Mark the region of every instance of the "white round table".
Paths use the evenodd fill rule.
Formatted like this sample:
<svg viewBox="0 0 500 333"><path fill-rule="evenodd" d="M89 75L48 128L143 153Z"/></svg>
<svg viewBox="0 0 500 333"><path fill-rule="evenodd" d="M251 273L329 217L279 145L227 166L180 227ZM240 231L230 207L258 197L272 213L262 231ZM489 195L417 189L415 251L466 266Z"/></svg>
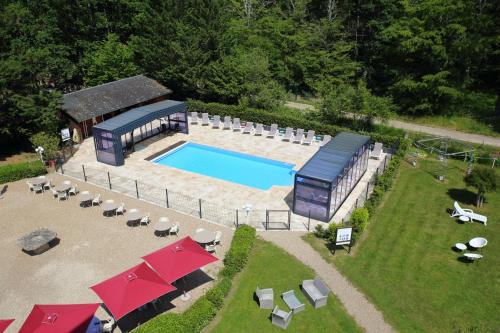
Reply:
<svg viewBox="0 0 500 333"><path fill-rule="evenodd" d="M46 184L48 180L46 178L42 178L38 177L30 180L31 184L37 186Z"/></svg>
<svg viewBox="0 0 500 333"><path fill-rule="evenodd" d="M68 191L71 187L71 184L65 184L63 183L61 184L56 187L56 191L59 192L64 192Z"/></svg>
<svg viewBox="0 0 500 333"><path fill-rule="evenodd" d="M154 225L153 229L159 233L159 234L163 234L172 228L172 223L167 219L163 219L159 218L161 219Z"/></svg>
<svg viewBox="0 0 500 333"><path fill-rule="evenodd" d="M484 238L480 237L475 237L470 240L469 243L470 246L475 248L479 248L479 249L487 245L488 241Z"/></svg>
<svg viewBox="0 0 500 333"><path fill-rule="evenodd" d="M461 243L456 243L455 245L455 249L456 248L461 251L463 251L467 249L467 246L465 244Z"/></svg>
<svg viewBox="0 0 500 333"><path fill-rule="evenodd" d="M466 216L462 215L458 217L458 219L463 222L469 222L470 220L470 218Z"/></svg>
<svg viewBox="0 0 500 333"><path fill-rule="evenodd" d="M128 212L126 217L127 219L127 221L136 221L141 219L142 217L141 212L139 210L132 212L130 211Z"/></svg>
<svg viewBox="0 0 500 333"><path fill-rule="evenodd" d="M115 202L111 200L109 201L105 201L101 206L106 215L108 215L110 211L111 212L115 211L118 207L118 204Z"/></svg>
<svg viewBox="0 0 500 333"><path fill-rule="evenodd" d="M215 232L204 230L205 231L196 232L193 238L194 241L200 244L205 244L212 243L215 239Z"/></svg>
<svg viewBox="0 0 500 333"><path fill-rule="evenodd" d="M481 259L483 256L479 254L473 253L465 253L464 256L466 258L469 260L473 261Z"/></svg>
<svg viewBox="0 0 500 333"><path fill-rule="evenodd" d="M80 193L79 198L81 204L84 205L88 205L88 202L92 200L93 199L91 194L89 193Z"/></svg>

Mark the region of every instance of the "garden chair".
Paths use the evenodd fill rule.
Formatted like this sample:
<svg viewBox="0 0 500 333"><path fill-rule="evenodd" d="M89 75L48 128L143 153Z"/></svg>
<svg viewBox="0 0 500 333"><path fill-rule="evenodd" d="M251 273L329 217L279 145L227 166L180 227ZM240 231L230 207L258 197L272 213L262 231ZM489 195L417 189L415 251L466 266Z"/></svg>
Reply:
<svg viewBox="0 0 500 333"><path fill-rule="evenodd" d="M34 190L33 185L31 182L27 181L26 182L26 183L30 192L32 192Z"/></svg>
<svg viewBox="0 0 500 333"><path fill-rule="evenodd" d="M283 141L291 141L293 136L293 129L289 127L287 127L285 131L285 135L284 136Z"/></svg>
<svg viewBox="0 0 500 333"><path fill-rule="evenodd" d="M146 226L148 226L150 222L150 213L146 213L141 219L139 223L139 225L146 224Z"/></svg>
<svg viewBox="0 0 500 333"><path fill-rule="evenodd" d="M64 192L58 192L58 202L59 202L63 199L67 200L68 199L68 195L67 192L63 191Z"/></svg>
<svg viewBox="0 0 500 333"><path fill-rule="evenodd" d="M92 206L96 205L96 204L100 206L101 202L101 195L99 194L97 194L92 201Z"/></svg>
<svg viewBox="0 0 500 333"><path fill-rule="evenodd" d="M311 145L314 140L315 136L315 131L311 130L309 130L305 138L302 143L302 144L307 145Z"/></svg>
<svg viewBox="0 0 500 333"><path fill-rule="evenodd" d="M321 146L323 146L329 142L331 141L331 136L329 135L325 135L324 134L323 139L321 143Z"/></svg>
<svg viewBox="0 0 500 333"><path fill-rule="evenodd" d="M48 190L52 188L53 184L52 186L52 182L50 178L49 181L43 185L44 190Z"/></svg>
<svg viewBox="0 0 500 333"><path fill-rule="evenodd" d="M256 126L254 134L255 136L259 136L263 135L263 124L259 123L257 124L256 125Z"/></svg>
<svg viewBox="0 0 500 333"><path fill-rule="evenodd" d="M371 150L370 158L376 159L379 160L381 156L382 152L383 144L381 143L376 142L372 151Z"/></svg>
<svg viewBox="0 0 500 333"><path fill-rule="evenodd" d="M302 142L303 136L304 134L304 130L299 128L296 133L293 140L293 143L296 143L301 144Z"/></svg>
<svg viewBox="0 0 500 333"><path fill-rule="evenodd" d="M119 205L119 206L115 211L115 216L117 216L119 214L124 215L125 210L125 206L123 202Z"/></svg>
<svg viewBox="0 0 500 333"><path fill-rule="evenodd" d="M209 124L209 118L208 113L202 113L202 126L208 126Z"/></svg>
<svg viewBox="0 0 500 333"><path fill-rule="evenodd" d="M266 136L268 138L275 138L278 132L278 125L276 124L272 124L269 131Z"/></svg>
<svg viewBox="0 0 500 333"><path fill-rule="evenodd" d="M233 126L232 124L233 130L234 131L241 131L242 125L241 127L240 119L238 118L234 118L233 121Z"/></svg>
<svg viewBox="0 0 500 333"><path fill-rule="evenodd" d="M198 113L196 112L191 112L191 124L198 124Z"/></svg>
<svg viewBox="0 0 500 333"><path fill-rule="evenodd" d="M231 117L229 116L225 116L224 119L223 129L226 130L232 129L231 128Z"/></svg>
<svg viewBox="0 0 500 333"><path fill-rule="evenodd" d="M42 185L33 185L33 192L36 193L40 192L43 193L44 191L44 189Z"/></svg>
<svg viewBox="0 0 500 333"><path fill-rule="evenodd" d="M179 223L175 223L175 225L174 226L170 228L169 233L170 234L175 233L176 235L177 236L178 236L179 230Z"/></svg>
<svg viewBox="0 0 500 333"><path fill-rule="evenodd" d="M278 308L278 306L275 306L272 312L272 324L273 324L284 329L286 329L290 323L291 321L293 312L292 311L288 312L283 311Z"/></svg>
<svg viewBox="0 0 500 333"><path fill-rule="evenodd" d="M254 129L253 124L253 122L246 122L245 127L243 131L243 134L251 134Z"/></svg>
<svg viewBox="0 0 500 333"><path fill-rule="evenodd" d="M212 125L213 124L212 128L217 129L221 128L220 127L220 117L219 115L215 115L213 119Z"/></svg>
<svg viewBox="0 0 500 333"><path fill-rule="evenodd" d="M217 253L216 250L216 246L212 244L213 245L207 245L205 246L205 250L210 253Z"/></svg>
<svg viewBox="0 0 500 333"><path fill-rule="evenodd" d="M464 209L459 205L457 201L455 201L454 204L454 209L455 209L452 214L451 217L458 217L463 216L468 217L471 221L474 220L484 223L485 227L487 224L487 218L486 216L475 213L470 209Z"/></svg>
<svg viewBox="0 0 500 333"><path fill-rule="evenodd" d="M272 288L260 289L258 286L255 291L255 295L256 295L259 301L259 307L262 309L272 309L274 305L274 293Z"/></svg>
<svg viewBox="0 0 500 333"><path fill-rule="evenodd" d="M305 304L301 302L300 301L296 296L293 289L282 294L282 297L284 301L291 310L292 310L293 314L295 314L305 309Z"/></svg>
<svg viewBox="0 0 500 333"><path fill-rule="evenodd" d="M77 185L75 185L71 187L68 192L70 196L71 195L77 195Z"/></svg>

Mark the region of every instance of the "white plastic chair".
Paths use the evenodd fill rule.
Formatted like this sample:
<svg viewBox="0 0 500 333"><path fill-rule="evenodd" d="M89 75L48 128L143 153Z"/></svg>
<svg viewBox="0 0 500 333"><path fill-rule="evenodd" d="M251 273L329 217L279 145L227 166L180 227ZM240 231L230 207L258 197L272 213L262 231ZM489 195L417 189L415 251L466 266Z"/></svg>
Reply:
<svg viewBox="0 0 500 333"><path fill-rule="evenodd" d="M222 233L221 231L216 231L215 238L213 243L215 244L213 245L217 245L217 244L221 245L221 241Z"/></svg>
<svg viewBox="0 0 500 333"><path fill-rule="evenodd" d="M206 245L205 248L206 251L209 252L217 253L216 250L216 246L214 245Z"/></svg>
<svg viewBox="0 0 500 333"><path fill-rule="evenodd" d="M67 200L68 199L68 195L67 192L63 191L64 192L58 192L58 202L59 202L63 199Z"/></svg>
<svg viewBox="0 0 500 333"><path fill-rule="evenodd" d="M383 144L381 143L376 142L372 151L371 150L370 158L377 159L377 160L380 159L382 152Z"/></svg>
<svg viewBox="0 0 500 333"><path fill-rule="evenodd" d="M209 118L208 113L202 113L202 126L208 126L209 124Z"/></svg>
<svg viewBox="0 0 500 333"><path fill-rule="evenodd" d="M34 190L33 185L33 184L28 181L26 181L26 183L28 187L29 191L33 191Z"/></svg>
<svg viewBox="0 0 500 333"><path fill-rule="evenodd" d="M102 332L105 333L109 333L113 331L113 327L115 323L114 319L110 317L107 321L108 322L103 323L102 328Z"/></svg>
<svg viewBox="0 0 500 333"><path fill-rule="evenodd" d="M311 145L314 140L315 135L315 131L311 130L310 129L307 133L307 134L302 143L302 144L307 145Z"/></svg>
<svg viewBox="0 0 500 333"><path fill-rule="evenodd" d="M49 181L43 185L44 190L48 190L51 189L52 185L52 182L49 178Z"/></svg>
<svg viewBox="0 0 500 333"><path fill-rule="evenodd" d="M224 130L229 129L231 129L231 117L229 116L225 116L224 119L224 123L223 128Z"/></svg>
<svg viewBox="0 0 500 333"><path fill-rule="evenodd" d="M293 136L293 129L289 127L287 127L285 131L285 134L282 140L285 141L291 141Z"/></svg>
<svg viewBox="0 0 500 333"><path fill-rule="evenodd" d="M220 117L219 115L215 115L213 118L212 124L212 128L217 129L221 128L220 127Z"/></svg>
<svg viewBox="0 0 500 333"><path fill-rule="evenodd" d="M269 131L266 136L268 138L275 138L278 132L278 125L276 124L272 124Z"/></svg>
<svg viewBox="0 0 500 333"><path fill-rule="evenodd" d="M257 124L256 125L256 126L254 134L255 136L259 136L263 135L263 124L259 123Z"/></svg>
<svg viewBox="0 0 500 333"><path fill-rule="evenodd" d="M175 223L175 225L174 226L170 228L169 233L170 234L175 233L176 235L177 236L178 236L179 230L179 223Z"/></svg>
<svg viewBox="0 0 500 333"><path fill-rule="evenodd" d="M75 185L71 187L68 192L70 196L71 194L73 195L77 195L77 185Z"/></svg>
<svg viewBox="0 0 500 333"><path fill-rule="evenodd" d="M331 136L329 135L325 135L323 138L322 143L321 141L321 146L323 146L329 142L331 141Z"/></svg>
<svg viewBox="0 0 500 333"><path fill-rule="evenodd" d="M42 185L33 185L33 192L35 193L42 192L43 194L44 190L44 189Z"/></svg>
<svg viewBox="0 0 500 333"><path fill-rule="evenodd" d="M298 129L297 130L295 137L294 135L293 143L297 143L301 144L303 139L304 131L304 130L300 128Z"/></svg>
<svg viewBox="0 0 500 333"><path fill-rule="evenodd" d="M139 225L146 224L146 226L149 224L150 220L150 213L148 213L142 217L140 221Z"/></svg>
<svg viewBox="0 0 500 333"><path fill-rule="evenodd" d="M198 113L196 112L191 112L191 124L198 124Z"/></svg>
<svg viewBox="0 0 500 333"><path fill-rule="evenodd" d="M468 217L471 221L474 220L484 223L485 227L487 224L487 218L486 216L475 213L470 209L464 209L459 205L457 201L455 201L454 204L454 209L455 209L452 214L451 217L455 217L464 216Z"/></svg>
<svg viewBox="0 0 500 333"><path fill-rule="evenodd" d="M101 202L100 197L101 199L101 195L99 194L97 194L92 201L92 206L94 206L96 204L100 206Z"/></svg>
<svg viewBox="0 0 500 333"><path fill-rule="evenodd" d="M234 118L233 121L233 131L241 131L241 126L240 119L238 118Z"/></svg>
<svg viewBox="0 0 500 333"><path fill-rule="evenodd" d="M120 214L124 215L125 207L124 203L122 202L119 207L115 210L115 215L116 217L119 213Z"/></svg>

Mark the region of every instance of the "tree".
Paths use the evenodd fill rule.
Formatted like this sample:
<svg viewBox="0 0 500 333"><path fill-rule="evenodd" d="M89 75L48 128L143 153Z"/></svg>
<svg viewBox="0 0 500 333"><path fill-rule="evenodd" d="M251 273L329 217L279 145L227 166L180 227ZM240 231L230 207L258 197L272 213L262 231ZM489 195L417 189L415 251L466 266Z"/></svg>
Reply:
<svg viewBox="0 0 500 333"><path fill-rule="evenodd" d="M94 51L88 51L85 55L82 61L84 74L84 83L88 86L93 86L128 77L138 74L139 71L134 62L133 51L129 46L120 42L118 36L114 34L108 34L107 39L101 42L97 42Z"/></svg>
<svg viewBox="0 0 500 333"><path fill-rule="evenodd" d="M498 181L495 169L489 167L477 165L472 171L469 175L465 176L464 179L467 185L476 188L477 192L476 202L476 206L479 207L483 205L485 194L492 191L496 190Z"/></svg>
<svg viewBox="0 0 500 333"><path fill-rule="evenodd" d="M58 136L56 135L44 132L40 132L33 135L30 139L34 149L40 146L44 149L43 157L44 156L46 160L54 160L58 156L60 140Z"/></svg>

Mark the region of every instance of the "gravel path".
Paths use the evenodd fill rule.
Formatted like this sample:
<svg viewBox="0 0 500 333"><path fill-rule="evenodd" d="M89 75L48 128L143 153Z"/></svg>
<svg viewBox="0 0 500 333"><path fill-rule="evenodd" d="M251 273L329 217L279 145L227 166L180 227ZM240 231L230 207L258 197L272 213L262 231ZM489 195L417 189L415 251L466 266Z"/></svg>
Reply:
<svg viewBox="0 0 500 333"><path fill-rule="evenodd" d="M258 233L261 237L278 245L310 267L325 281L344 306L349 314L354 318L358 325L368 332L394 332L393 328L385 321L381 312L375 308L373 304L369 302L365 296L359 291L332 265L326 262L319 254L300 238L305 233L299 232L289 232L283 231L273 232L268 231Z"/></svg>

